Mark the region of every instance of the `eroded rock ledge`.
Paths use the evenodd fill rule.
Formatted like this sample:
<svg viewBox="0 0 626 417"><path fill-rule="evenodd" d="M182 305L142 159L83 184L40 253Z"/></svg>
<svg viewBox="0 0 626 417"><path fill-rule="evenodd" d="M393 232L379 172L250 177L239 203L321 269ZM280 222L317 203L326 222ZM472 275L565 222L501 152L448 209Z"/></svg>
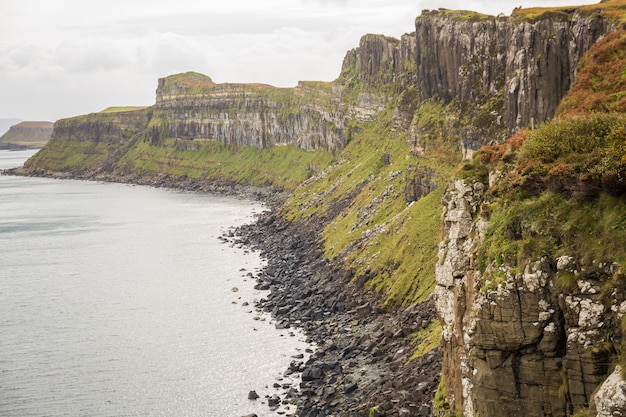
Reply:
<svg viewBox="0 0 626 417"><path fill-rule="evenodd" d="M620 388L625 384L618 373L610 378L594 398L594 393L613 370L622 330L621 323L626 311L626 293L623 285L607 286L606 282L623 282L623 273L612 263L586 263L571 256L545 257L529 261L515 268L505 264L482 274L477 262L477 249L483 238L488 222L486 213L481 209L486 185L479 182L467 183L458 179L448 189L445 199L444 227L447 238L441 245L437 270L436 306L443 325L442 349L443 368L450 407L468 415L494 416L507 415L542 416L568 416L581 407L596 403L600 415L623 415L626 411ZM621 273L622 280L613 280ZM621 414L612 414L616 409Z"/></svg>

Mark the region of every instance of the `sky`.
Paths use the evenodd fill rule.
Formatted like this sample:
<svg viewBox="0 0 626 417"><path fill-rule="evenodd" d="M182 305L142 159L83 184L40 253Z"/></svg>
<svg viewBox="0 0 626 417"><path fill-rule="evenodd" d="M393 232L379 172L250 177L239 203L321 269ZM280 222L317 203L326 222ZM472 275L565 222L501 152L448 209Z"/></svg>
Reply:
<svg viewBox="0 0 626 417"><path fill-rule="evenodd" d="M493 15L501 14L510 15L514 7L554 6L598 3L596 0L218 0L2 0L0 4L0 119L11 118L54 121L63 118L100 111L111 106L154 104L157 79L175 73L194 71L208 75L216 82L256 82L291 88L300 80L332 81L338 76L345 53L358 45L360 37L368 33L377 33L397 37L414 31L414 19L425 9L447 8L472 10Z"/></svg>

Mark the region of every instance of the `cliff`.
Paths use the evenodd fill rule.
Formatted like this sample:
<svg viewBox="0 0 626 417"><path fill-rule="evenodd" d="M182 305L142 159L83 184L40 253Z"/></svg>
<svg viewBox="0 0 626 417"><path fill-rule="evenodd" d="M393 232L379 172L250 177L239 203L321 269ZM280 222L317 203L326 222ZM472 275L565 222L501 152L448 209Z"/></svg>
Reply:
<svg viewBox="0 0 626 417"><path fill-rule="evenodd" d="M199 82L200 75L184 74L159 80L149 135L155 145L162 137L173 137L184 141L199 140L214 140L227 145L252 146L259 148L288 145L307 150L325 149L330 152L345 147L344 131L348 120L341 108L341 98L333 93L330 83L311 83L301 82L296 88L276 88L268 85L252 84L214 84L208 76Z"/></svg>
<svg viewBox="0 0 626 417"><path fill-rule="evenodd" d="M623 360L626 295L624 254L626 250L626 163L624 143L624 113L603 110L623 105L620 98L611 93L601 100L595 100L599 85L612 86L612 92L622 89L626 38L624 31L617 31L607 36L590 50L578 70L578 80L559 108L559 119L530 132L523 131L505 144L482 148L472 163L467 165L463 177L449 185L444 200L444 240L440 245L437 271L436 303L443 326L442 348L444 382L441 389L446 392L448 403L442 402L439 409L461 411L465 415L511 415L544 416L593 415L603 416L622 415L626 410L621 389L625 385L619 365Z"/></svg>
<svg viewBox="0 0 626 417"><path fill-rule="evenodd" d="M515 17L495 17L460 11L437 11L425 12L416 19L417 47L417 76L419 89L422 99L439 98L447 102L453 99L475 102L482 108L495 96L501 101L489 111L496 113L495 123L502 124L509 134L522 127L541 124L553 116L560 101L575 79L575 69L582 56L596 41L610 30L612 24L598 12L588 12L584 10L570 9L545 14L531 20ZM488 117L477 108L477 119Z"/></svg>
<svg viewBox="0 0 626 417"><path fill-rule="evenodd" d="M26 164L25 172L179 186L196 190L215 183L227 190L242 184L290 191L289 196L265 226L280 225L277 234L295 228L313 232L307 278L290 281L309 306L319 301L327 308L297 313L297 301L279 310L317 325L336 313L342 290L356 295L349 311L350 335L358 335L341 345L319 346L320 351L358 362L402 381L402 388L366 371L360 375L332 366L343 382L359 378L359 401L342 401L350 395L335 386L306 389L306 411L338 415L343 404L354 404L371 415L429 415L435 381L425 381L411 374L434 356L434 343L441 333L442 379L433 410L437 415L496 416L563 416L603 410L620 410L619 389L624 384L617 372L593 395L621 358L624 288L625 218L624 69L623 0L613 0L590 6L543 9L519 9L506 18L450 10L424 11L415 21L415 32L396 38L368 34L346 55L338 78L332 82L301 82L293 89L257 84L217 84L201 73L178 74L159 79L154 106L143 109L119 109L57 121L50 143ZM372 331L377 335L366 349L358 344ZM407 322L391 329L384 327L396 316ZM425 307L435 301L439 320ZM419 324L408 319L419 309ZM267 284L278 288L278 276Z"/></svg>
<svg viewBox="0 0 626 417"><path fill-rule="evenodd" d="M11 126L7 132L0 137L0 149L34 149L43 147L50 139L53 131L53 122L47 122L25 121Z"/></svg>

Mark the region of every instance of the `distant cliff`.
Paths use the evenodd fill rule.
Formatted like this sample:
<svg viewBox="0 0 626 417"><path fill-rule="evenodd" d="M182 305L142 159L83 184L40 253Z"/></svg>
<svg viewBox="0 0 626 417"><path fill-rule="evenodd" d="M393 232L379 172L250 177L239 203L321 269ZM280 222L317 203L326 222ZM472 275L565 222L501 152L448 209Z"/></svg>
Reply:
<svg viewBox="0 0 626 417"><path fill-rule="evenodd" d="M10 128L5 134L0 137L0 149L18 149L41 148L50 140L53 130L53 122L47 122L25 121L12 126Z"/></svg>
<svg viewBox="0 0 626 417"><path fill-rule="evenodd" d="M153 143L157 144L161 138L173 137L183 141L204 140L218 141L226 145L252 146L262 148L283 145L292 145L305 150L321 149L331 151L345 147L344 131L348 120L341 106L341 97L334 93L330 83L301 83L295 88L276 88L268 85L252 84L214 84L209 77L189 73L160 79L148 134Z"/></svg>

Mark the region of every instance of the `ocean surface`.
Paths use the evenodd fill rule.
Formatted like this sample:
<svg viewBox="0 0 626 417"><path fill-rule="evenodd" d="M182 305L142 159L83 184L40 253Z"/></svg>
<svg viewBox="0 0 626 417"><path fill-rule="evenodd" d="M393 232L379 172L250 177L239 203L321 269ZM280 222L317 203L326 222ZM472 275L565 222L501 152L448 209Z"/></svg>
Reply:
<svg viewBox="0 0 626 417"><path fill-rule="evenodd" d="M0 416L172 416L235 417L253 413L263 416L273 416L263 397L280 392L272 387L297 353L303 353L307 346L299 335L275 329L270 318L253 310L252 302L265 294L253 290L254 281L246 275L262 266L259 256L223 243L217 238L230 227L252 221L252 214L264 209L259 203L229 198L110 183L0 176ZM0 151L0 169L21 165L34 151ZM251 402L246 395L254 389L262 398Z"/></svg>

